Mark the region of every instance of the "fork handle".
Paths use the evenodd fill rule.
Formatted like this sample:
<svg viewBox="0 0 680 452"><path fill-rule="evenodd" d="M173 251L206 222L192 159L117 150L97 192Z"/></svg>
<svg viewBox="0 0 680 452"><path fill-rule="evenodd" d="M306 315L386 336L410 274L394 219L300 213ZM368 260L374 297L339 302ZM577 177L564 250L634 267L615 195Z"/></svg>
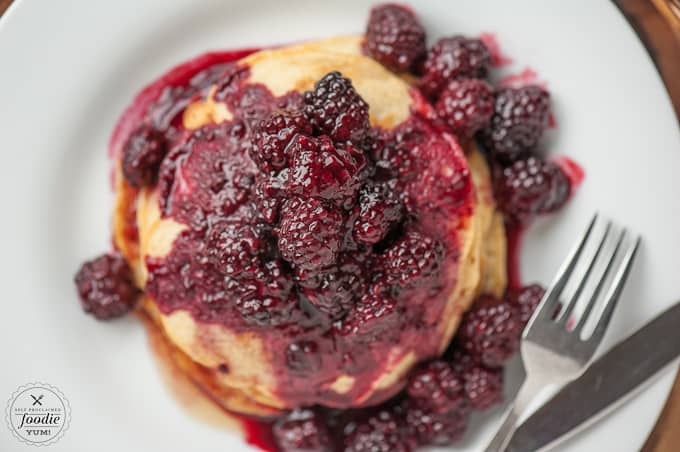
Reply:
<svg viewBox="0 0 680 452"><path fill-rule="evenodd" d="M545 385L540 381L534 378L527 377L523 383L513 402L506 412L502 423L499 429L485 450L488 452L504 452L518 427L517 423L520 417L537 394Z"/></svg>

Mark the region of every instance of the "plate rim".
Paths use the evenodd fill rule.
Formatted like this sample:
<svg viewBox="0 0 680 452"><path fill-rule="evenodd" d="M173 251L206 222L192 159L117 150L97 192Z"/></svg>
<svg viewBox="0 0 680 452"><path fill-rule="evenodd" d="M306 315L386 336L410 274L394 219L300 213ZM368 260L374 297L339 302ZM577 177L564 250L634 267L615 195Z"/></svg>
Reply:
<svg viewBox="0 0 680 452"><path fill-rule="evenodd" d="M0 18L0 38L4 37L3 33L6 29L6 26L20 9L31 3L24 0L13 0ZM663 86L664 94L667 101L672 104L670 95L662 77L661 71L646 45L643 45L646 56L655 69L656 76ZM644 42L637 31L632 25L621 9L620 5L615 2L611 2L618 12L623 18L625 22L635 36L637 40L644 44ZM673 384L669 385L665 399L667 401ZM660 406L657 418L660 416L663 410L663 406ZM652 431L650 430L647 435L647 439ZM680 119L676 116L676 119Z"/></svg>

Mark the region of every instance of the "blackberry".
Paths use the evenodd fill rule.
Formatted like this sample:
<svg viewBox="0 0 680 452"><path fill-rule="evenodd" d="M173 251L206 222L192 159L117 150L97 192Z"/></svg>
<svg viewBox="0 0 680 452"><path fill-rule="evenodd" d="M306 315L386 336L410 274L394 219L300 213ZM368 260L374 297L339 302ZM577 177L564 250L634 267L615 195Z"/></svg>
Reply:
<svg viewBox="0 0 680 452"><path fill-rule="evenodd" d="M106 254L86 262L81 266L74 279L83 310L101 320L107 320L122 316L133 308L139 293L133 282L132 272L124 258L118 254Z"/></svg>
<svg viewBox="0 0 680 452"><path fill-rule="evenodd" d="M407 288L419 287L439 274L440 265L444 255L444 247L440 242L420 232L413 230L407 232L384 253L384 264L388 282Z"/></svg>
<svg viewBox="0 0 680 452"><path fill-rule="evenodd" d="M310 197L317 197L343 204L352 203L361 184L367 162L364 153L350 144L335 144L326 136L314 138L301 135L297 135L289 147L292 157L292 161L286 189L290 193Z"/></svg>
<svg viewBox="0 0 680 452"><path fill-rule="evenodd" d="M435 109L438 116L459 138L470 138L479 130L487 126L493 113L494 103L492 88L485 81L476 79L467 79L463 80L450 82L444 90L435 105Z"/></svg>
<svg viewBox="0 0 680 452"><path fill-rule="evenodd" d="M354 335L358 334L375 338L385 334L392 334L397 335L400 333L394 329L397 323L397 311L396 302L388 295L377 291L372 288L366 292L344 318L337 322L333 326L335 332L343 336Z"/></svg>
<svg viewBox="0 0 680 452"><path fill-rule="evenodd" d="M237 276L242 275L246 277L252 276L257 270L259 263L258 255L262 252L265 246L263 240L261 227L243 223L239 221L223 221L213 225L207 235L208 254L218 270L227 276Z"/></svg>
<svg viewBox="0 0 680 452"><path fill-rule="evenodd" d="M467 38L463 36L444 37L436 42L428 52L423 68L423 76L419 85L424 94L434 100L438 98L440 93L450 81L467 78L481 78L485 77L491 64L491 56L488 49L481 40Z"/></svg>
<svg viewBox="0 0 680 452"><path fill-rule="evenodd" d="M270 296L280 298L285 298L289 295L294 284L292 276L287 270L283 262L277 259L266 260L261 266L259 266L250 283L258 287L258 293L265 296Z"/></svg>
<svg viewBox="0 0 680 452"><path fill-rule="evenodd" d="M160 165L167 152L166 140L163 133L150 127L142 126L133 132L124 145L122 153L122 173L127 182L132 186L138 188L154 184L157 178Z"/></svg>
<svg viewBox="0 0 680 452"><path fill-rule="evenodd" d="M266 172L279 171L288 166L288 158L287 147L296 134L312 135L312 127L305 116L299 112L275 111L258 123L255 129L253 142L249 148L249 155L262 171Z"/></svg>
<svg viewBox="0 0 680 452"><path fill-rule="evenodd" d="M463 349L467 351L476 361L490 368L500 367L517 351L522 328L518 313L515 307L489 295L482 295L473 306L463 317L458 334L458 339Z"/></svg>
<svg viewBox="0 0 680 452"><path fill-rule="evenodd" d="M387 234L391 226L402 220L403 208L397 192L395 179L389 181L367 184L360 188L358 205L355 209L359 212L353 227L353 236L357 243L371 245L381 241Z"/></svg>
<svg viewBox="0 0 680 452"><path fill-rule="evenodd" d="M470 366L463 372L462 376L464 383L464 392L467 399L472 408L479 410L485 410L502 402L503 398L503 373L501 369L490 369L480 366Z"/></svg>
<svg viewBox="0 0 680 452"><path fill-rule="evenodd" d="M391 411L387 409L381 409L376 413L361 421L348 424L345 429L344 452L411 452L415 445L408 435L402 419Z"/></svg>
<svg viewBox="0 0 680 452"><path fill-rule="evenodd" d="M291 276L280 260L274 259L261 263L252 275L241 275L236 279L227 277L227 288L237 294L236 301L236 308L243 318L250 323L263 326L274 326L287 323L298 305L298 296L293 290L293 281Z"/></svg>
<svg viewBox="0 0 680 452"><path fill-rule="evenodd" d="M450 445L461 438L467 429L468 419L468 412L458 412L436 413L413 404L408 399L405 404L406 406L406 423L414 438L420 446L446 446Z"/></svg>
<svg viewBox="0 0 680 452"><path fill-rule="evenodd" d="M415 178L424 165L419 155L426 138L430 132L428 127L425 123L414 118L414 120L403 123L388 131L378 131L375 135L370 150L370 154L379 172L386 173L388 177L394 178L403 183Z"/></svg>
<svg viewBox="0 0 680 452"><path fill-rule="evenodd" d="M545 290L539 284L532 284L525 287L509 289L504 297L508 303L513 304L518 307L520 315L520 320L522 325L526 325L543 297Z"/></svg>
<svg viewBox="0 0 680 452"><path fill-rule="evenodd" d="M255 187L255 195L253 203L254 208L258 211L264 222L270 225L274 224L278 221L279 213L285 195L284 188L285 183L288 177L288 169L282 171L278 175L274 176L260 178Z"/></svg>
<svg viewBox="0 0 680 452"><path fill-rule="evenodd" d="M462 412L467 409L467 405L464 388L464 382L448 362L440 360L434 360L416 369L410 377L407 387L407 393L414 403L434 413L444 413L453 411Z"/></svg>
<svg viewBox="0 0 680 452"><path fill-rule="evenodd" d="M512 220L518 222L525 222L540 214L556 211L565 204L568 199L570 191L570 182L559 166L554 163L545 161L537 157L532 156L527 158L518 160L508 167L496 169L493 182L494 196L500 209Z"/></svg>
<svg viewBox="0 0 680 452"><path fill-rule="evenodd" d="M343 76L336 70L327 74L315 84L314 90L304 93L304 113L314 127L317 134L329 135L335 141L342 142L350 140L357 143L362 141L370 128L369 119L369 106L353 87L351 80Z"/></svg>
<svg viewBox="0 0 680 452"><path fill-rule="evenodd" d="M443 135L433 135L422 145L420 157L428 163L413 180L406 186L404 196L404 204L411 214L421 216L426 215L439 217L439 221L446 221L452 212L459 216L458 209L469 204L472 194L472 184L470 170L462 155L462 149L457 149L458 143L449 136Z"/></svg>
<svg viewBox="0 0 680 452"><path fill-rule="evenodd" d="M527 86L519 88L502 88L495 93L494 111L489 124L481 133L482 142L494 158L505 164L516 160L536 146L548 125L551 111L549 92L537 86Z"/></svg>
<svg viewBox="0 0 680 452"><path fill-rule="evenodd" d="M275 100L270 90L265 86L261 84L243 84L233 94L225 99L230 111L244 122L248 128L254 129L258 123L264 119L271 113Z"/></svg>
<svg viewBox="0 0 680 452"><path fill-rule="evenodd" d="M330 452L333 450L330 435L326 426L326 421L322 415L315 411L310 409L299 409L293 411L275 422L273 428L273 432L276 443L283 452Z"/></svg>
<svg viewBox="0 0 680 452"><path fill-rule="evenodd" d="M415 63L423 59L426 51L426 36L425 31L412 10L408 7L396 4L384 4L373 7L368 20L365 36L365 49L370 56L388 68L400 72L407 71L413 67Z"/></svg>
<svg viewBox="0 0 680 452"><path fill-rule="evenodd" d="M278 247L282 257L292 264L304 269L314 270L329 266L335 262L339 252L344 230L344 218L341 211L315 198L292 198L282 206L281 217L278 232Z"/></svg>

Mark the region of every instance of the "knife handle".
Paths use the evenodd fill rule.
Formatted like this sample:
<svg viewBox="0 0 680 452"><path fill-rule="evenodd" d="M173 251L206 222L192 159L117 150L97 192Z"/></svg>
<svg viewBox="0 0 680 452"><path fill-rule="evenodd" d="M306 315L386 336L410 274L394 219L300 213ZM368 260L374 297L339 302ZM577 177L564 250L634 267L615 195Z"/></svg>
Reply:
<svg viewBox="0 0 680 452"><path fill-rule="evenodd" d="M504 415L503 421L498 431L485 450L488 452L501 452L506 450L518 426L518 421L522 415L526 410L530 403L544 386L543 382L538 379L527 376L522 385L513 402Z"/></svg>

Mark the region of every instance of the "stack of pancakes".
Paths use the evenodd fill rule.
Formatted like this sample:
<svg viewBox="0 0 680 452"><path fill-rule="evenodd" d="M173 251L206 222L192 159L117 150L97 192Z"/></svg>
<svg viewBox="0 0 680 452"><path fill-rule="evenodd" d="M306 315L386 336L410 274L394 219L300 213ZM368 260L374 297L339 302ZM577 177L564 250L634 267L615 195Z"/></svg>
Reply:
<svg viewBox="0 0 680 452"><path fill-rule="evenodd" d="M176 364L212 398L229 410L261 416L275 415L282 410L294 407L292 402L279 395L277 389L278 371L271 366L271 350L267 350L256 329L235 331L222 324L197 321L191 314L181 309L162 314L149 294L144 297L143 308L166 340ZM350 79L358 92L368 102L371 125L389 130L409 118L414 110L425 114L430 107L410 84L409 76L396 75L361 53L361 37L340 37L321 41L257 52L241 60L238 64L250 68L246 84L264 84L276 97L295 89L300 92L311 89L328 72L337 70ZM486 161L473 142L463 143L466 161L474 184L475 196L468 218L456 218L455 237L459 251L456 284L448 294L445 308L436 330L441 353L450 342L463 314L481 293L502 294L506 284L506 242L502 216L495 208ZM114 241L134 270L137 285L143 290L147 279L146 258L161 258L171 251L175 238L189 226L160 214L158 188L135 189L128 185L118 169L116 176L116 201L114 213ZM352 407L376 402L375 394L393 394L401 388L405 376L418 360L409 343L395 343L393 351L385 350L385 356L399 357L378 363L378 378L351 402ZM209 124L228 120L233 116L225 103L217 102L209 93L185 109L182 116L183 127L190 130ZM335 380L328 383L325 390L339 394L349 391L355 379L339 370ZM315 403L332 405L333 397L320 397ZM310 388L310 393L319 393L318 388ZM130 234L135 225L139 233Z"/></svg>

